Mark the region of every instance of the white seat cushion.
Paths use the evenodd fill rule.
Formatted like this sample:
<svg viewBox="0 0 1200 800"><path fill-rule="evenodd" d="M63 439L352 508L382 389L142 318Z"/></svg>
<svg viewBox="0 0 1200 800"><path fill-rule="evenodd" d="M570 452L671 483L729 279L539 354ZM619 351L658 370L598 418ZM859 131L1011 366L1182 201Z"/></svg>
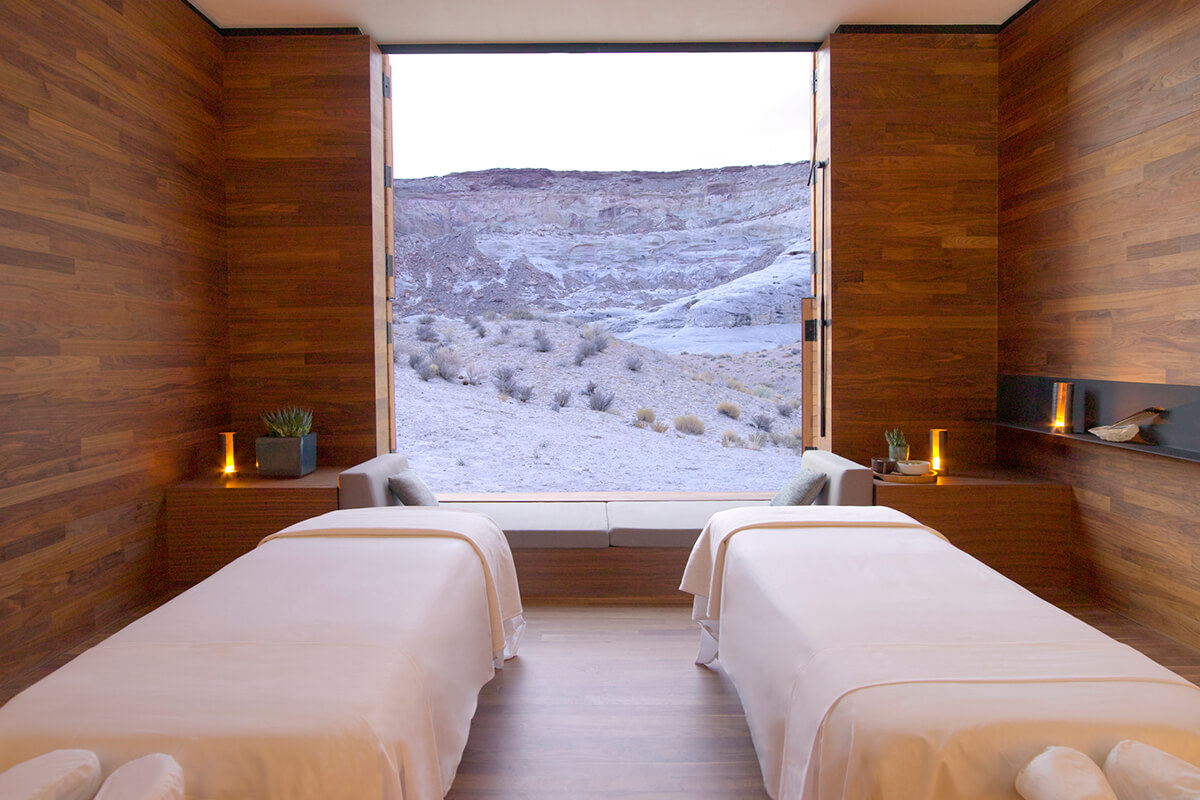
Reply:
<svg viewBox="0 0 1200 800"><path fill-rule="evenodd" d="M749 506L767 506L768 500L672 500L668 501L612 501L607 503L609 542L612 546L629 547L662 547L691 548L711 516L718 511Z"/></svg>
<svg viewBox="0 0 1200 800"><path fill-rule="evenodd" d="M53 751L13 766L0 774L0 797L4 800L91 800L100 784L101 769L98 757L92 751L80 749L64 749Z"/></svg>
<svg viewBox="0 0 1200 800"><path fill-rule="evenodd" d="M511 548L603 548L609 545L608 521L604 502L448 502L440 504L439 508L454 508L482 513L493 519L504 532Z"/></svg>
<svg viewBox="0 0 1200 800"><path fill-rule="evenodd" d="M1131 740L1124 740L1114 747L1105 760L1104 771L1119 800L1193 800L1200 797L1200 768L1179 758L1147 744Z"/></svg>

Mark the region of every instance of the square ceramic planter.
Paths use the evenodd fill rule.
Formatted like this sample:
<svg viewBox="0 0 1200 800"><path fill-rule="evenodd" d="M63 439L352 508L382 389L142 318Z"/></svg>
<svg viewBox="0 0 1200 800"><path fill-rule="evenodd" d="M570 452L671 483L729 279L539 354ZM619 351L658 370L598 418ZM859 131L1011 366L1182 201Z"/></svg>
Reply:
<svg viewBox="0 0 1200 800"><path fill-rule="evenodd" d="M301 437L257 437L256 442L256 456L258 473L263 476L274 477L299 477L313 471L316 465L316 433L309 433Z"/></svg>

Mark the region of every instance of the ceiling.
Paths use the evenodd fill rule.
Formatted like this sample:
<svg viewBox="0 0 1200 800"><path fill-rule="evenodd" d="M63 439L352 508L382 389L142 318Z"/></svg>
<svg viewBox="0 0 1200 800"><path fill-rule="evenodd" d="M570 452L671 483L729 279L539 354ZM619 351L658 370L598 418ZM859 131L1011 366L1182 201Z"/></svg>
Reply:
<svg viewBox="0 0 1200 800"><path fill-rule="evenodd" d="M490 43L820 42L840 24L998 25L1023 8L1027 0L192 0L192 4L220 28L356 27L380 44Z"/></svg>

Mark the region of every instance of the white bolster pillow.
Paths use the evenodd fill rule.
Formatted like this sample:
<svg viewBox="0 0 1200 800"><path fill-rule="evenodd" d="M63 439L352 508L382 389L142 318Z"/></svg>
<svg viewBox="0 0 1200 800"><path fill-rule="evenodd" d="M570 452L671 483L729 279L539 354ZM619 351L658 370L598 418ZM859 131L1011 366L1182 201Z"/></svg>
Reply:
<svg viewBox="0 0 1200 800"><path fill-rule="evenodd" d="M1024 767L1017 776L1014 787L1024 800L1118 800L1100 768L1084 753L1069 747L1051 746L1044 750Z"/></svg>
<svg viewBox="0 0 1200 800"><path fill-rule="evenodd" d="M1131 740L1124 740L1113 748L1104 762L1104 772L1120 800L1193 800L1200 797L1200 769L1188 762L1149 745Z"/></svg>
<svg viewBox="0 0 1200 800"><path fill-rule="evenodd" d="M101 769L98 757L92 751L80 749L63 749L53 751L13 766L0 774L0 798L7 800L91 800L100 784Z"/></svg>
<svg viewBox="0 0 1200 800"><path fill-rule="evenodd" d="M184 778L182 769L174 758L166 754L156 753L139 758L126 763L114 771L104 782L93 800L184 800Z"/></svg>

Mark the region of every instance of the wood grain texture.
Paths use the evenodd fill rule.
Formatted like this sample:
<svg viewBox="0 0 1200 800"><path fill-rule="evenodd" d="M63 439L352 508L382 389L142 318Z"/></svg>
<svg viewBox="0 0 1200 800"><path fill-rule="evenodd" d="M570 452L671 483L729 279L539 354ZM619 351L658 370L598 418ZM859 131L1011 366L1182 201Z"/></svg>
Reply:
<svg viewBox="0 0 1200 800"><path fill-rule="evenodd" d="M191 480L169 488L166 493L165 524L168 580L173 587L187 586L198 582L256 546L261 539L297 522L338 508L337 476L341 469L326 467L297 479L276 479L247 476L228 479L222 476Z"/></svg>
<svg viewBox="0 0 1200 800"><path fill-rule="evenodd" d="M240 36L226 38L224 113L231 361L230 374L233 429L242 433L239 456L252 462L253 438L262 431L260 414L274 407L295 404L313 408L319 464L354 464L388 450L386 324L383 281L384 259L381 56L366 36Z"/></svg>
<svg viewBox="0 0 1200 800"><path fill-rule="evenodd" d="M606 603L638 603L660 605L690 605L691 597L678 589L690 552L689 548L610 547L606 548L515 548L513 554L523 598L541 602L556 601Z"/></svg>
<svg viewBox="0 0 1200 800"><path fill-rule="evenodd" d="M829 276L819 290L829 295L829 449L862 463L884 451L883 430L897 426L908 434L914 459L927 457L929 428L946 428L954 455L963 466L991 466L994 450L993 430L983 422L995 414L996 338L997 71L998 49L995 35L855 33L832 35L817 60L828 59L829 185L825 249ZM825 102L818 85L818 104Z"/></svg>
<svg viewBox="0 0 1200 800"><path fill-rule="evenodd" d="M999 366L1006 373L1200 386L1200 215L1200 110L1195 101L1200 92L1200 7L1193 3L1042 0L1001 35ZM1132 618L1194 645L1200 642L1200 510L1196 489L1200 465L1025 433L1006 431L997 444L1000 460L1070 483L1074 494L1072 561L1075 584Z"/></svg>
<svg viewBox="0 0 1200 800"><path fill-rule="evenodd" d="M161 593L164 585L161 513L164 488L217 457L218 433L227 422L228 354L221 129L222 45L220 36L183 3L140 0L118 2L42 0L0 3L0 665L0 674L19 673Z"/></svg>
<svg viewBox="0 0 1200 800"><path fill-rule="evenodd" d="M943 477L934 485L910 485L875 482L875 504L894 508L941 532L951 543L1045 599L1056 600L1062 598L1069 584L1068 540L1071 521L1071 494L1067 484L1015 479Z"/></svg>

